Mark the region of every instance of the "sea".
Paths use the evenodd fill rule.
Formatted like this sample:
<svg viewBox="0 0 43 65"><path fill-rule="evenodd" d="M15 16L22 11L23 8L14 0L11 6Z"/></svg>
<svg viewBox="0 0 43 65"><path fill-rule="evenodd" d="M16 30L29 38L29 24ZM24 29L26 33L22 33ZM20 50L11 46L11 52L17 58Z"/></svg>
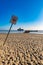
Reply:
<svg viewBox="0 0 43 65"><path fill-rule="evenodd" d="M24 31L23 31L11 30L10 33L24 33ZM28 33L35 34L43 34L43 29L42 31L34 32L30 32ZM8 33L8 30L0 30L0 33Z"/></svg>
<svg viewBox="0 0 43 65"><path fill-rule="evenodd" d="M24 31L23 31L11 30L10 33L24 33ZM0 30L0 33L8 33L9 30Z"/></svg>

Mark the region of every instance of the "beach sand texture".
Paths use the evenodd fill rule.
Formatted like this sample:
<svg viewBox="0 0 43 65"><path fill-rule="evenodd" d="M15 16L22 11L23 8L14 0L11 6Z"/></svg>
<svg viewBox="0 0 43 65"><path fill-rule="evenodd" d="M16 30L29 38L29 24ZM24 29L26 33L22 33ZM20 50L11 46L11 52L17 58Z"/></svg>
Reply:
<svg viewBox="0 0 43 65"><path fill-rule="evenodd" d="M43 65L43 35L39 34L41 35L37 34L30 34L23 33L19 34L10 34L7 40L5 45L3 46L4 41L6 37L6 34L0 34L0 65Z"/></svg>

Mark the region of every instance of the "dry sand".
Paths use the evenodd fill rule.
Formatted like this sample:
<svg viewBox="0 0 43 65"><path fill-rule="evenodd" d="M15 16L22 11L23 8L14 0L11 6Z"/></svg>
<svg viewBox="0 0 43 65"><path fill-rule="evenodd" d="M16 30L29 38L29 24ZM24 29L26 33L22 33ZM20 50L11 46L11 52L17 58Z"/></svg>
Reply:
<svg viewBox="0 0 43 65"><path fill-rule="evenodd" d="M35 34L37 35L33 34L26 34L22 33L24 34L10 34L5 45L3 47L3 43L6 37L6 34L0 34L0 65L43 65L43 35L41 35Z"/></svg>

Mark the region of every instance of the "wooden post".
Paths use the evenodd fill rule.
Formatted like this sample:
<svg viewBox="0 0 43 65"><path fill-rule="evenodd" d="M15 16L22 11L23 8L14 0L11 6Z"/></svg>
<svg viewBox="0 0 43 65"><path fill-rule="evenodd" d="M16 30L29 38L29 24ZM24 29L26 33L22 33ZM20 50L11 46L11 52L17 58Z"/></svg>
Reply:
<svg viewBox="0 0 43 65"><path fill-rule="evenodd" d="M11 25L7 35L5 40L3 44L4 46L6 42L10 32L13 25L14 23L15 25L18 18L16 16L12 16L11 21Z"/></svg>

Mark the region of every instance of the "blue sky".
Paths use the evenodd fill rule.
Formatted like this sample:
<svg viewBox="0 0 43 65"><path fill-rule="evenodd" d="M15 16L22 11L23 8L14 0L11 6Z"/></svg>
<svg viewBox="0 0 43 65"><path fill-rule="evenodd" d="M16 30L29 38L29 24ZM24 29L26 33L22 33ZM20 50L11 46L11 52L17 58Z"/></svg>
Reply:
<svg viewBox="0 0 43 65"><path fill-rule="evenodd" d="M34 30L32 29L37 30L35 29L39 30L43 30L43 0L0 0L0 29L9 29L10 25L11 25L10 20L11 16L14 15L18 16L18 20L16 25L13 25L12 29L16 29L20 27L24 29L25 29L31 30L30 29Z"/></svg>

